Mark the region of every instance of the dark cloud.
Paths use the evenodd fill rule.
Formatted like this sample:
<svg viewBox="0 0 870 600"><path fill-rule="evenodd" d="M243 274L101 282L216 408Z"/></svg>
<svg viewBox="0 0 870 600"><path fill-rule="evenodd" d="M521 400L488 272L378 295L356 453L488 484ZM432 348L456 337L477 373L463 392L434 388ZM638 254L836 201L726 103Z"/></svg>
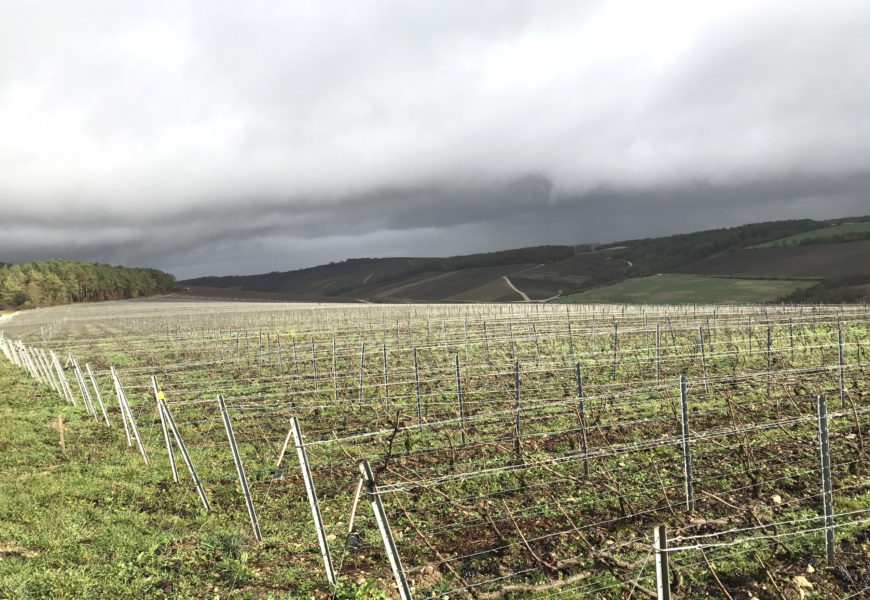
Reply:
<svg viewBox="0 0 870 600"><path fill-rule="evenodd" d="M393 0L339 3L120 3L8 2L0 7L0 261L55 257L163 267L183 276L286 269L354 256L452 254L532 244L606 241L773 219L870 214L870 81L863 75L870 56L870 6L863 2L487 2L406 3Z"/></svg>

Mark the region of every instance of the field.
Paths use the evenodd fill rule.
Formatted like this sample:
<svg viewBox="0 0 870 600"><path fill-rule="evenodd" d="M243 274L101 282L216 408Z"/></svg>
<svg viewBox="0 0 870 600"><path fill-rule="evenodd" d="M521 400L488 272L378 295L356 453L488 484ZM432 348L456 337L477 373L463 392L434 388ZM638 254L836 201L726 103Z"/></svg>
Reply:
<svg viewBox="0 0 870 600"><path fill-rule="evenodd" d="M516 598L582 597L618 600L656 596L656 557L669 556L671 586L677 598L859 598L870 586L870 490L865 443L870 430L867 306L397 305L337 305L142 300L25 311L2 323L0 458L0 596L14 598ZM653 548L653 528L662 524L668 529L668 547Z"/></svg>
<svg viewBox="0 0 870 600"><path fill-rule="evenodd" d="M812 279L833 278L866 273L870 248L870 239L832 244L817 244L793 246L774 246L765 248L745 249L727 252L674 269L673 273L699 274L719 276L748 277L776 277L798 279Z"/></svg>
<svg viewBox="0 0 870 600"><path fill-rule="evenodd" d="M781 280L746 279L676 274L664 274L645 278L629 280L556 300L556 302L623 303L655 303L660 304L729 302L733 303L769 301L783 296L797 289L810 286L812 282L805 281Z"/></svg>
<svg viewBox="0 0 870 600"><path fill-rule="evenodd" d="M766 243L753 246L755 248L762 248L766 247L795 245L808 240L826 240L838 236L860 233L870 233L870 221L858 221L860 222L844 223L790 236Z"/></svg>

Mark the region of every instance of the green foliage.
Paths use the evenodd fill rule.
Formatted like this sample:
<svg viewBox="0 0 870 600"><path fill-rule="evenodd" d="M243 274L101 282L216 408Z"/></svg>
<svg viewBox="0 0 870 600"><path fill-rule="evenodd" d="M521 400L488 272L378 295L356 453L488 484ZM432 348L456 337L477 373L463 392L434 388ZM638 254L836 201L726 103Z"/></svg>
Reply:
<svg viewBox="0 0 870 600"><path fill-rule="evenodd" d="M376 581L370 579L358 585L347 580L340 580L335 591L335 600L386 600L387 596L386 591L379 588Z"/></svg>
<svg viewBox="0 0 870 600"><path fill-rule="evenodd" d="M552 264L574 256L576 250L571 246L537 246L496 252L456 256L437 260L439 264L437 270L447 271L451 270L527 263L540 264Z"/></svg>
<svg viewBox="0 0 870 600"><path fill-rule="evenodd" d="M828 278L810 287L799 289L785 296L780 300L791 303L842 303L867 302L870 298L870 274L858 274L839 278Z"/></svg>
<svg viewBox="0 0 870 600"><path fill-rule="evenodd" d="M665 237L636 240L615 244L612 246L628 246L613 255L630 261L634 264L633 275L653 274L667 271L674 268L724 251L748 247L820 228L820 222L809 219L758 223L729 228L711 230Z"/></svg>
<svg viewBox="0 0 870 600"><path fill-rule="evenodd" d="M20 265L0 264L0 308L30 308L78 302L98 301L141 297L170 292L176 287L173 275L155 269L123 267L56 259L45 261L36 261Z"/></svg>
<svg viewBox="0 0 870 600"><path fill-rule="evenodd" d="M231 559L237 559L241 557L242 553L242 538L241 534L233 532L223 532L216 535L207 536L200 542L200 546L207 551L212 552Z"/></svg>
<svg viewBox="0 0 870 600"><path fill-rule="evenodd" d="M764 247L806 245L824 243L838 243L866 239L870 239L870 220L863 220L857 219L852 222L838 223L815 229L754 246L758 248Z"/></svg>

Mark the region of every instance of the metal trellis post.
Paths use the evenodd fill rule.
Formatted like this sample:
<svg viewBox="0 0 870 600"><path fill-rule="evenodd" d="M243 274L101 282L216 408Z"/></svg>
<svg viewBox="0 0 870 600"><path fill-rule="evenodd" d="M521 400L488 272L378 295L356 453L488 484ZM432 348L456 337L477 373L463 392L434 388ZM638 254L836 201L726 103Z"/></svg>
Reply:
<svg viewBox="0 0 870 600"><path fill-rule="evenodd" d="M820 394L817 398L817 407L822 477L822 489L825 524L826 559L830 566L834 566L834 524L832 500L832 486L828 422L826 397Z"/></svg>
<svg viewBox="0 0 870 600"><path fill-rule="evenodd" d="M254 506L252 501L250 492L241 457L238 450L224 399L222 395L218 394L217 398L222 419L233 458L238 477L255 537L258 541L262 541L262 536Z"/></svg>
<svg viewBox="0 0 870 600"><path fill-rule="evenodd" d="M367 460L362 460L360 464L360 468L366 493L371 504L397 586L401 600L412 600L412 594L398 552L384 507L370 466Z"/></svg>
<svg viewBox="0 0 870 600"><path fill-rule="evenodd" d="M300 425L297 417L291 417L291 430L304 481L321 553L328 581L333 587L337 582L336 577L320 511L319 505L302 436Z"/></svg>
<svg viewBox="0 0 870 600"><path fill-rule="evenodd" d="M682 422L682 438L684 465L686 500L687 510L691 512L694 508L693 480L692 471L692 462L690 440L686 383L686 378L683 374L680 379L681 414Z"/></svg>

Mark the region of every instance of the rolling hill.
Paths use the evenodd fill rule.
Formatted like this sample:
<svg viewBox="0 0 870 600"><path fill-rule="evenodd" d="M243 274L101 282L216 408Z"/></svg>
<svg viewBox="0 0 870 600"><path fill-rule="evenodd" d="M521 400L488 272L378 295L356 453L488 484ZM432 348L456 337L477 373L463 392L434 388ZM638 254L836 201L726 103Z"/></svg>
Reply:
<svg viewBox="0 0 870 600"><path fill-rule="evenodd" d="M645 301L650 302L738 302L771 301L800 292L794 299L818 297L820 289L838 289L850 299L862 298L867 286L864 277L870 278L870 238L870 217L826 221L804 220L769 222L662 237L623 241L599 246L541 246L445 258L421 257L359 258L299 270L242 276L204 277L180 281L190 295L233 298L346 302L542 302L546 301L603 302ZM644 281L662 273L668 275L655 281Z"/></svg>

